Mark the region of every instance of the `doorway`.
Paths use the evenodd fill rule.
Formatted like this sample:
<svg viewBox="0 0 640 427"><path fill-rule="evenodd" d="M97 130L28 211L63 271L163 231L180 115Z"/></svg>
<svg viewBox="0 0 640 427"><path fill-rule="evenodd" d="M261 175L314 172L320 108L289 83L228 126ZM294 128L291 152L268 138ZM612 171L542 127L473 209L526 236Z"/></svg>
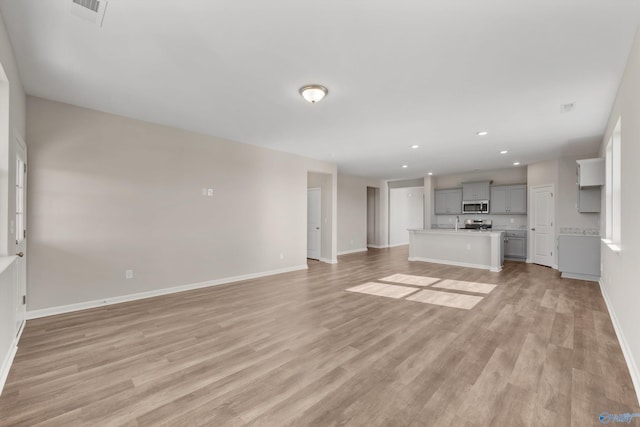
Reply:
<svg viewBox="0 0 640 427"><path fill-rule="evenodd" d="M530 220L531 262L542 265L555 268L554 255L555 232L554 221L555 216L554 185L549 183L548 185L536 186L530 188L531 199L530 201L531 211Z"/></svg>
<svg viewBox="0 0 640 427"><path fill-rule="evenodd" d="M367 247L371 247L375 248L379 247L379 218L378 218L380 194L380 189L376 187L367 187Z"/></svg>
<svg viewBox="0 0 640 427"><path fill-rule="evenodd" d="M406 187L402 188L391 188L389 199L389 247L409 244L409 229L422 229L424 225L424 187Z"/></svg>
<svg viewBox="0 0 640 427"><path fill-rule="evenodd" d="M321 234L321 219L322 215L321 188L309 188L307 191L307 258L316 260L320 260L322 251Z"/></svg>

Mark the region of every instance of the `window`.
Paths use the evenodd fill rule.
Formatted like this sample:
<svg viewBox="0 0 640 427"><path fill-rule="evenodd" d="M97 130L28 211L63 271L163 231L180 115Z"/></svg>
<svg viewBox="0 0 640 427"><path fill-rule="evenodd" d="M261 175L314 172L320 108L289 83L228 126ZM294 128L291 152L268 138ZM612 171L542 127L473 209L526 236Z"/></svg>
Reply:
<svg viewBox="0 0 640 427"><path fill-rule="evenodd" d="M17 244L23 241L25 237L25 183L26 167L24 161L18 156L16 167L16 244Z"/></svg>
<svg viewBox="0 0 640 427"><path fill-rule="evenodd" d="M619 251L621 244L621 118L619 118L616 124L613 134L606 147L606 178L605 182L606 192L605 206L606 234L606 242L612 250Z"/></svg>

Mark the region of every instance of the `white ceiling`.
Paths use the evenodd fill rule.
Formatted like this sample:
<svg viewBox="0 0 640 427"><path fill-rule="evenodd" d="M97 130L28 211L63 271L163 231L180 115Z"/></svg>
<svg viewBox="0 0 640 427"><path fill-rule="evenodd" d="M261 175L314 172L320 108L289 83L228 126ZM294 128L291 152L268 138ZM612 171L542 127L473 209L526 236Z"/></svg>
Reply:
<svg viewBox="0 0 640 427"><path fill-rule="evenodd" d="M37 96L338 163L340 172L382 178L418 177L429 171L439 174L506 167L516 160L525 164L547 159L568 151L592 153L602 136L640 16L640 3L636 0L348 0L219 0L109 0L102 29L70 13L70 1L0 0L0 9L9 32L27 93ZM298 88L311 82L328 86L330 93L320 104L307 104L298 93ZM560 113L561 104L576 102L573 113ZM477 137L479 130L488 130L489 136ZM419 143L418 151L408 148Z"/></svg>

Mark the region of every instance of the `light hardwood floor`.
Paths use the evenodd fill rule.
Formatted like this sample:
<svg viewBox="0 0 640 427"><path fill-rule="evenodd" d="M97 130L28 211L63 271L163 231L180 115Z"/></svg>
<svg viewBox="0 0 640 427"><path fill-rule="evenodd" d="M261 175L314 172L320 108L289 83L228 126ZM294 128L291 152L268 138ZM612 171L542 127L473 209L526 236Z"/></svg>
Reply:
<svg viewBox="0 0 640 427"><path fill-rule="evenodd" d="M286 426L378 426L597 426L599 413L640 413L629 374L599 289L596 283L562 279L556 270L509 261L501 273L408 261L406 246L344 256L336 266L310 261L309 270L28 321L0 403L0 426L154 426L227 425ZM399 273L498 285L472 309L465 310L344 291L348 288ZM475 294L456 290L444 291L470 295Z"/></svg>

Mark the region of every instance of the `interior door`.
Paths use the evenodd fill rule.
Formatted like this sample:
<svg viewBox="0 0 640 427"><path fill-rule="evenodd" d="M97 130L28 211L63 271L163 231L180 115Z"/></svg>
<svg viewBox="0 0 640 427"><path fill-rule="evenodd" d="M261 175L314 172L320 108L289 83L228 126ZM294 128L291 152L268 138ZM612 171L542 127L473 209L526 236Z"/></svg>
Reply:
<svg viewBox="0 0 640 427"><path fill-rule="evenodd" d="M22 326L25 320L26 310L26 256L27 252L26 235L26 222L27 168L27 156L26 145L17 137L15 143L16 190L15 217L15 254L20 257L16 260L17 276L16 325L16 331L18 332Z"/></svg>
<svg viewBox="0 0 640 427"><path fill-rule="evenodd" d="M537 264L554 267L554 258L553 254L554 250L555 233L553 224L554 218L554 212L553 185L532 187L532 210L531 226L532 254L532 261Z"/></svg>
<svg viewBox="0 0 640 427"><path fill-rule="evenodd" d="M312 189L308 189L307 206L307 258L319 260L321 256L321 188L314 188Z"/></svg>

